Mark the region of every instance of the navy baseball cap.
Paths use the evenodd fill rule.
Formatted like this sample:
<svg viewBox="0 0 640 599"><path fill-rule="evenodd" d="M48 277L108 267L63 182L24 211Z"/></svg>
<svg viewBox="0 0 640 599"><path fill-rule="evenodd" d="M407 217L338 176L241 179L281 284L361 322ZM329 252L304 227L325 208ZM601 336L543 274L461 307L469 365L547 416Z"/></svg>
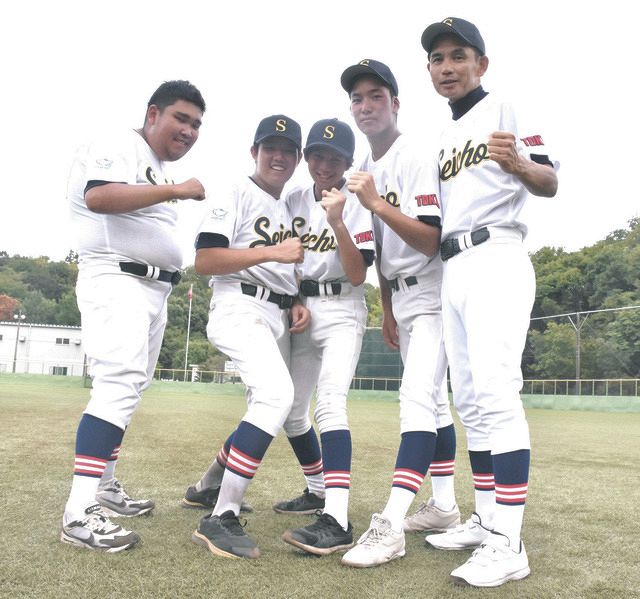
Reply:
<svg viewBox="0 0 640 599"><path fill-rule="evenodd" d="M353 161L353 156L355 149L355 137L349 125L335 118L319 120L313 125L309 132L304 150L305 159L308 159L308 152L312 149L320 147L331 149L346 159L350 166Z"/></svg>
<svg viewBox="0 0 640 599"><path fill-rule="evenodd" d="M478 50L481 55L485 55L485 46L484 41L479 31L475 25L463 19L454 17L449 17L440 22L431 24L424 31L421 38L421 42L424 49L430 54L435 40L439 36L445 34L454 35L470 46Z"/></svg>
<svg viewBox="0 0 640 599"><path fill-rule="evenodd" d="M349 93L350 93L356 79L359 77L367 75L379 78L392 92L393 96L398 96L398 86L395 78L389 67L383 63L372 59L363 59L357 64L349 67L341 74L341 86Z"/></svg>
<svg viewBox="0 0 640 599"><path fill-rule="evenodd" d="M254 138L254 145L258 145L265 140L271 137L279 137L287 139L294 143L297 149L301 151L302 145L301 126L294 120L284 115L280 114L266 117L259 122Z"/></svg>

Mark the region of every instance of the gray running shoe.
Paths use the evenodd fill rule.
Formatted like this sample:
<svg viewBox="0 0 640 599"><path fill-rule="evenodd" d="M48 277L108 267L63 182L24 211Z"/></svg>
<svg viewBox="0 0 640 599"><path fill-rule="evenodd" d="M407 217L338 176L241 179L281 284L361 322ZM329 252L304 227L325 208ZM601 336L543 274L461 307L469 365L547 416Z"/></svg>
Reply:
<svg viewBox="0 0 640 599"><path fill-rule="evenodd" d="M195 486L189 486L181 502L184 507L195 508L205 508L210 510L214 508L218 498L220 487L205 489L201 491L197 491ZM253 512L253 507L249 504L243 501L241 502L240 508L240 512L249 513Z"/></svg>
<svg viewBox="0 0 640 599"><path fill-rule="evenodd" d="M230 558L246 558L255 559L261 555L257 545L245 532L236 515L231 511L227 511L219 516L209 515L202 518L192 536L192 540L197 544L207 547L214 555Z"/></svg>
<svg viewBox="0 0 640 599"><path fill-rule="evenodd" d="M63 526L60 538L61 541L82 548L104 551L108 553L114 553L129 549L142 540L137 533L129 531L114 523L103 513L100 504L93 504L85 510L86 516L81 520L73 521Z"/></svg>
<svg viewBox="0 0 640 599"><path fill-rule="evenodd" d="M284 541L305 551L318 555L327 555L339 551L345 551L353 546L353 528L350 522L346 532L333 516L326 514L320 514L315 522L305 527L285 531L282 537Z"/></svg>
<svg viewBox="0 0 640 599"><path fill-rule="evenodd" d="M141 499L135 500L130 497L116 478L100 486L96 495L96 500L102 507L102 512L109 517L123 516L128 517L139 516L150 512L155 508L155 504L152 500Z"/></svg>
<svg viewBox="0 0 640 599"><path fill-rule="evenodd" d="M274 511L278 513L293 514L314 514L319 510L323 510L325 505L325 499L318 496L310 492L306 487L302 495L291 500L287 500L279 502L273 505Z"/></svg>
<svg viewBox="0 0 640 599"><path fill-rule="evenodd" d="M460 524L460 513L457 505L454 506L452 510L448 511L441 510L436 506L433 497L427 501L420 504L417 510L412 516L408 517L404 520L404 532L444 532L449 529L453 528Z"/></svg>

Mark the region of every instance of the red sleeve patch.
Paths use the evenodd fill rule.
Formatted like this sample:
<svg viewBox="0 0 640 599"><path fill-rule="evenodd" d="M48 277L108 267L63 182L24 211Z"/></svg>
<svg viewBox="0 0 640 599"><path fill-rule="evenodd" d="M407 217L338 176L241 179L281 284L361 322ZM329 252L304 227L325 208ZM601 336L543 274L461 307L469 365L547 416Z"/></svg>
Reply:
<svg viewBox="0 0 640 599"><path fill-rule="evenodd" d="M429 194L427 195L420 195L415 198L419 207L432 206L440 207L436 194Z"/></svg>
<svg viewBox="0 0 640 599"><path fill-rule="evenodd" d="M544 143L541 136L539 135L533 135L535 136L530 136L522 138L521 139L521 140L525 145L529 147L534 146L539 146L544 145Z"/></svg>
<svg viewBox="0 0 640 599"><path fill-rule="evenodd" d="M360 244L369 241L373 241L373 232L370 230L365 232L357 233L354 235L355 241L356 244Z"/></svg>

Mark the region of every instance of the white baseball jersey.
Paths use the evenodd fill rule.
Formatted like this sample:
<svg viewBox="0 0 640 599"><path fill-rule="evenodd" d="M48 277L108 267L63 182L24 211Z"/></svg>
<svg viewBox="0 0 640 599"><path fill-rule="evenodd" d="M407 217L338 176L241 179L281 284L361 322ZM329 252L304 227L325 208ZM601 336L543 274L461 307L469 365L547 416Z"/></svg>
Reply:
<svg viewBox="0 0 640 599"><path fill-rule="evenodd" d="M297 266L299 278L314 280L320 282L348 282L340 260L338 244L333 231L327 220L325 211L315 198L313 186L295 188L288 194L287 199L293 219L294 230L305 248L304 262ZM362 206L355 195L348 191L345 184L340 191L347 197L343 210L343 220L347 229L350 233L353 241L358 249L375 251L371 213Z"/></svg>
<svg viewBox="0 0 640 599"><path fill-rule="evenodd" d="M508 227L519 229L524 239L528 229L519 217L528 193L517 177L504 172L496 162L489 159L487 144L490 133L500 130L514 133L519 151L531 160L531 155L549 155L538 130L518 129L514 112L510 104L498 100L489 95L481 100L459 119L451 122L441 136L439 158L443 220L442 240L471 232L486 226Z"/></svg>
<svg viewBox="0 0 640 599"><path fill-rule="evenodd" d="M360 170L372 172L378 192L389 203L398 208L406 215L416 219L421 216L441 218L437 165L434 160L429 160L430 153L411 143L405 135L400 135L381 159L374 160L369 153ZM400 277L430 275L440 277L441 261L437 253L434 257L428 257L411 247L387 225L374 216L374 228L376 243L381 247L380 266L383 276L388 280Z"/></svg>
<svg viewBox="0 0 640 599"><path fill-rule="evenodd" d="M252 179L248 177L240 183L234 186L229 194L224 198L217 197L210 201L199 233L212 233L227 239L229 248L250 248L277 244L292 236L292 217L285 199L276 199L254 183ZM217 282L247 282L265 287L277 293L288 295L297 295L298 289L295 276L295 265L275 262L267 262L227 275L214 275L211 280L212 287Z"/></svg>
<svg viewBox="0 0 640 599"><path fill-rule="evenodd" d="M141 135L131 128L83 147L77 152L70 174L68 193L71 205L72 218L78 233L78 248L80 265L116 264L120 261L129 261L147 264L171 271L179 270L182 266L182 255L179 245L176 241L177 215L173 201L154 205L126 213L114 214L99 214L89 210L83 197L87 181L97 180L134 185L149 185L173 183L166 171L166 163L160 161Z"/></svg>

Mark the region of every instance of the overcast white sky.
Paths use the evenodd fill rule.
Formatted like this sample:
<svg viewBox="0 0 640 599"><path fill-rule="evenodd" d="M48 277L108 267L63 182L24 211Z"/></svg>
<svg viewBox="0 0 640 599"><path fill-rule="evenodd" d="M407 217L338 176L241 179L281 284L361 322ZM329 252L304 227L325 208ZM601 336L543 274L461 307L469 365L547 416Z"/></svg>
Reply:
<svg viewBox="0 0 640 599"><path fill-rule="evenodd" d="M209 198L224 192L230 179L252 173L249 149L258 120L269 114L284 113L301 122L304 137L314 120L336 116L352 124L347 96L338 79L345 67L365 58L381 59L393 69L399 84L400 130L432 140L450 114L445 100L435 94L426 71L427 58L419 42L426 25L452 15L473 21L484 36L491 65L483 81L485 89L513 101L517 113L533 115L554 158L561 162L559 191L555 199L530 198L527 209L530 233L526 243L531 252L547 244L572 250L591 245L640 214L636 178L640 123L636 107L637 35L633 5L623 1L569 3L545 0L533 2L459 0L451 3L329 0L308 3L294 0L216 2L151 0L97 2L89 0L3 2L0 8L0 47L4 84L0 100L3 135L0 153L4 189L0 217L0 251L60 260L75 246L65 195L68 170L76 146L106 129L141 126L148 98L163 80L187 78L200 88L208 105L198 144L179 164L176 180L196 175L204 182ZM204 205L185 201L180 206L185 265L193 262L192 244ZM357 142L356 163L366 153L366 141L354 126ZM302 162L294 181L307 181L306 165Z"/></svg>

